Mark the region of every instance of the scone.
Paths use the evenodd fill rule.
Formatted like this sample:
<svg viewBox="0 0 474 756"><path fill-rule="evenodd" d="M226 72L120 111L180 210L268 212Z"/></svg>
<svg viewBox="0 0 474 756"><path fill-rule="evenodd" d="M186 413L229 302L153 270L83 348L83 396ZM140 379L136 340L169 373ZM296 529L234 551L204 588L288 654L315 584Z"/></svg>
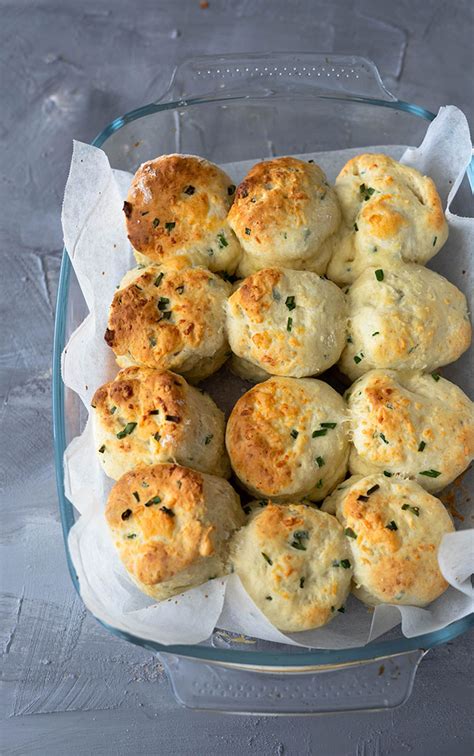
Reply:
<svg viewBox="0 0 474 756"><path fill-rule="evenodd" d="M271 375L298 377L316 375L326 370L338 360L346 341L347 316L344 295L336 285L312 272L287 270L280 268L265 268L246 278L228 300L226 326L230 346L234 354Z"/></svg>
<svg viewBox="0 0 474 756"><path fill-rule="evenodd" d="M396 261L403 261L424 264L441 249L448 237L448 229L439 195L432 179L419 173L416 169L403 165L383 154L363 154L350 159L337 177L335 187L342 211L343 221L338 233L331 237L325 247L324 253L332 254L327 270L327 276L341 286L353 282L367 266L383 267Z"/></svg>
<svg viewBox="0 0 474 756"><path fill-rule="evenodd" d="M382 603L404 605L424 606L437 599L449 586L440 572L437 556L439 546L444 534L455 531L451 519L442 503L419 486L416 482L387 477L383 475L350 478L324 502L323 510L335 513L345 532L352 554L354 594L365 603L373 606Z"/></svg>
<svg viewBox="0 0 474 756"><path fill-rule="evenodd" d="M353 384L346 394L349 411L352 443L349 462L350 473L366 475L385 472L415 479L421 486L431 492L441 491L467 468L474 456L474 405L459 387L435 374L408 373L374 369Z"/></svg>
<svg viewBox="0 0 474 756"><path fill-rule="evenodd" d="M191 155L172 154L162 156L141 165L134 177L124 205L128 237L134 249L137 262L147 264L152 263L165 263L177 257L184 257L189 264L204 266L212 271L234 272L241 254L240 246L227 221L227 214L235 195L235 186L227 174L217 166L203 158Z"/></svg>
<svg viewBox="0 0 474 756"><path fill-rule="evenodd" d="M471 328L465 295L442 276L422 266L403 263L391 268L367 268L351 286L347 296L349 315L349 331L348 342L341 356L340 369L353 380L373 368L390 368L398 370L419 370L430 371L454 361L468 348L471 341Z"/></svg>
<svg viewBox="0 0 474 756"><path fill-rule="evenodd" d="M178 372L193 382L203 379L217 370L230 355L225 332L225 302L230 292L230 285L208 270L199 267L185 268L180 263L160 266L152 265L144 268L140 267L127 273L114 297L110 310L105 339L114 352L119 366L126 367L134 365Z"/></svg>
<svg viewBox="0 0 474 756"><path fill-rule="evenodd" d="M161 600L199 585L214 577L221 576L227 571L228 543L233 531L242 525L245 520L238 495L226 480L173 464L162 464L139 467L122 476L112 489L106 506L106 520L119 555L130 576L142 591L157 599Z"/></svg>
<svg viewBox="0 0 474 756"><path fill-rule="evenodd" d="M228 220L240 243L243 253L238 269L239 277L245 277L258 270L273 265L286 268L311 270L319 274L325 273L331 250L321 252L324 241L339 228L341 216L335 190L329 186L324 173L314 162L307 162L291 157L282 157L255 164L237 188L235 199L228 216Z"/></svg>
<svg viewBox="0 0 474 756"><path fill-rule="evenodd" d="M345 404L341 396L327 384L319 380L275 377L255 386L239 399L232 410L226 429L226 444L233 470L245 488L252 494L281 501L293 501L304 498L317 501L323 499L345 475L349 456L348 424Z"/></svg>
<svg viewBox="0 0 474 756"><path fill-rule="evenodd" d="M231 542L231 559L234 569L248 593L257 606L276 627L285 632L296 632L320 627L330 621L343 606L350 589L352 573L350 546L338 521L332 516L309 506L291 503L287 505L268 504L265 508L255 508L246 525L235 534Z"/></svg>
<svg viewBox="0 0 474 756"><path fill-rule="evenodd" d="M213 475L229 477L230 467L224 444L225 416L211 398L188 384L183 377L168 371L163 372L141 367L130 367L120 371L113 381L103 385L96 391L92 400L95 441L98 456L107 475L116 480L135 467L173 461Z"/></svg>

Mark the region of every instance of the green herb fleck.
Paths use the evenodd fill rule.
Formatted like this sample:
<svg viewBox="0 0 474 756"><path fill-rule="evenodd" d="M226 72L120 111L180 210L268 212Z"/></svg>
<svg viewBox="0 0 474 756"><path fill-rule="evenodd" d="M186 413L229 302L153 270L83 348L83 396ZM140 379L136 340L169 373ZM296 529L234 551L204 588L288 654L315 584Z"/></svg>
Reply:
<svg viewBox="0 0 474 756"><path fill-rule="evenodd" d="M218 241L218 245L220 249L224 248L228 246L228 242L224 234L220 233L217 237Z"/></svg>
<svg viewBox="0 0 474 756"><path fill-rule="evenodd" d="M106 448L105 445L102 445L98 450L98 452L102 454L104 453Z"/></svg>
<svg viewBox="0 0 474 756"><path fill-rule="evenodd" d="M325 436L327 433L327 428L322 428L324 429L320 429L313 431L312 435L312 439L313 438L321 436Z"/></svg>
<svg viewBox="0 0 474 756"><path fill-rule="evenodd" d="M123 429L123 430L116 434L117 438L120 439L124 438L126 436L131 434L134 430L137 424L136 422L130 422L126 424L126 425Z"/></svg>
<svg viewBox="0 0 474 756"><path fill-rule="evenodd" d="M365 183L364 183L360 185L360 197L365 201L369 200L370 198L373 194L375 190L374 188L370 187L366 187Z"/></svg>
<svg viewBox="0 0 474 756"><path fill-rule="evenodd" d="M149 339L149 344L151 348L155 347L157 343L156 339L154 336L150 336Z"/></svg>
<svg viewBox="0 0 474 756"><path fill-rule="evenodd" d="M121 519L124 521L129 519L132 514L132 510L130 509L126 509L126 510L122 512Z"/></svg>
<svg viewBox="0 0 474 756"><path fill-rule="evenodd" d="M365 355L361 352L359 355L355 355L353 359L356 364L359 364L362 360L364 356Z"/></svg>
<svg viewBox="0 0 474 756"><path fill-rule="evenodd" d="M293 320L291 317L288 317L287 324L287 331L291 333Z"/></svg>
<svg viewBox="0 0 474 756"><path fill-rule="evenodd" d="M213 434L210 434L206 436L204 443L205 445L209 445L213 438Z"/></svg>
<svg viewBox="0 0 474 756"><path fill-rule="evenodd" d="M337 423L335 422L322 422L320 424L322 428L333 429L337 426Z"/></svg>
<svg viewBox="0 0 474 756"><path fill-rule="evenodd" d="M388 477L392 477L393 475L393 473L388 471L383 471L384 476Z"/></svg>
<svg viewBox="0 0 474 756"><path fill-rule="evenodd" d="M372 333L372 337L377 336L375 335L379 335L380 332L378 331L376 331Z"/></svg>
<svg viewBox="0 0 474 756"><path fill-rule="evenodd" d="M340 562L341 567L342 567L345 569L349 569L351 566L351 564L349 560L347 559L342 559Z"/></svg>
<svg viewBox="0 0 474 756"><path fill-rule="evenodd" d="M281 295L277 289L273 288L272 291L272 295L274 300L276 301L280 301L281 299Z"/></svg>
<svg viewBox="0 0 474 756"><path fill-rule="evenodd" d="M179 423L181 419L180 418L179 416L171 415L167 415L169 414L165 415L165 420L169 422L178 423Z"/></svg>
<svg viewBox="0 0 474 756"><path fill-rule="evenodd" d="M160 311L165 311L168 306L170 301L169 298L164 297L160 297L158 301L157 306Z"/></svg>
<svg viewBox="0 0 474 756"><path fill-rule="evenodd" d="M171 319L172 311L170 310L167 311L163 311L161 315L162 319L167 320Z"/></svg>
<svg viewBox="0 0 474 756"><path fill-rule="evenodd" d="M342 606L336 610L341 613L345 613L345 608L346 607Z"/></svg>
<svg viewBox="0 0 474 756"><path fill-rule="evenodd" d="M437 240L437 236L435 236L433 240L433 246L432 244L433 248L436 244Z"/></svg>
<svg viewBox="0 0 474 756"><path fill-rule="evenodd" d="M145 216L149 214L149 211L143 211L142 213L141 211L141 216Z"/></svg>
<svg viewBox="0 0 474 756"><path fill-rule="evenodd" d="M435 372L431 374L433 379L437 382L439 381L441 377L438 373Z"/></svg>
<svg viewBox="0 0 474 756"><path fill-rule="evenodd" d="M262 552L261 553L261 554L265 560L269 565L272 565L273 563L269 556L266 553Z"/></svg>
<svg viewBox="0 0 474 756"><path fill-rule="evenodd" d="M158 415L160 411L159 409L154 409L149 412L150 415Z"/></svg>
<svg viewBox="0 0 474 756"><path fill-rule="evenodd" d="M127 539L134 539L136 538L136 534L135 533L131 533L126 536Z"/></svg>
<svg viewBox="0 0 474 756"><path fill-rule="evenodd" d="M316 485L316 489L321 489L323 486L323 479L319 479Z"/></svg>
<svg viewBox="0 0 474 756"><path fill-rule="evenodd" d="M398 529L397 524L392 520L385 526L386 528L392 531L397 531Z"/></svg>
<svg viewBox="0 0 474 756"><path fill-rule="evenodd" d="M296 306L295 300L295 296L288 296L286 299L285 304L290 311L294 309Z"/></svg>
<svg viewBox="0 0 474 756"><path fill-rule="evenodd" d="M295 531L293 534L293 540L290 544L290 546L298 550L306 550L306 545L304 545L303 540L309 539L309 532L306 530L299 531Z"/></svg>
<svg viewBox="0 0 474 756"><path fill-rule="evenodd" d="M140 497L137 491L135 491L134 490L133 495L138 503L140 501Z"/></svg>
<svg viewBox="0 0 474 756"><path fill-rule="evenodd" d="M110 414L114 414L117 408L115 405L113 406L112 406L110 410Z"/></svg>
<svg viewBox="0 0 474 756"><path fill-rule="evenodd" d="M377 484L376 484L369 489L366 492L368 496L369 496L381 487Z"/></svg>
<svg viewBox="0 0 474 756"><path fill-rule="evenodd" d="M161 511L165 514L170 517L174 517L175 515L175 514L172 509L169 508L163 505L163 506L160 507L160 511Z"/></svg>
<svg viewBox="0 0 474 756"><path fill-rule="evenodd" d="M143 488L148 488L149 486L149 485L146 481L142 481L142 484L141 484Z"/></svg>
<svg viewBox="0 0 474 756"><path fill-rule="evenodd" d="M190 196L194 194L195 192L195 187L191 185L189 185L184 189L184 193Z"/></svg>
<svg viewBox="0 0 474 756"><path fill-rule="evenodd" d="M349 537L355 539L357 538L357 534L354 531L354 530L349 527L348 527L344 529L344 534Z"/></svg>
<svg viewBox="0 0 474 756"><path fill-rule="evenodd" d="M153 436L156 442L159 442L161 438L161 436L159 432L156 432Z"/></svg>
<svg viewBox="0 0 474 756"><path fill-rule="evenodd" d="M359 229L357 224L356 221L353 225L355 233L356 231L357 233Z"/></svg>
<svg viewBox="0 0 474 756"><path fill-rule="evenodd" d="M378 269L376 270L375 271L375 276L377 280L378 281L380 282L384 280L384 272L382 269Z"/></svg>
<svg viewBox="0 0 474 756"><path fill-rule="evenodd" d="M425 448L426 447L426 443L423 441L421 441L418 447L418 452L422 452Z"/></svg>
<svg viewBox="0 0 474 756"><path fill-rule="evenodd" d="M316 459L319 469L320 468L323 466L324 466L325 462L324 458L320 456L319 455Z"/></svg>
<svg viewBox="0 0 474 756"><path fill-rule="evenodd" d="M359 501L367 502L369 499L370 498L366 495L362 494L358 496L357 499Z"/></svg>
<svg viewBox="0 0 474 756"><path fill-rule="evenodd" d="M411 504L406 503L402 505L401 509L405 511L409 511L413 513L414 515L418 517L420 512L420 511L419 507L410 505Z"/></svg>
<svg viewBox="0 0 474 756"><path fill-rule="evenodd" d="M389 444L389 441L388 441L383 433L380 433L379 436L381 439L385 444Z"/></svg>
<svg viewBox="0 0 474 756"><path fill-rule="evenodd" d="M296 429L292 429L290 433L291 437L295 439L298 437L299 433Z"/></svg>
<svg viewBox="0 0 474 756"><path fill-rule="evenodd" d="M236 187L235 185L229 185L227 189L228 195L231 196L235 193Z"/></svg>
<svg viewBox="0 0 474 756"><path fill-rule="evenodd" d="M299 584L300 588L303 588L304 586L305 581L305 577L304 576L300 578Z"/></svg>
<svg viewBox="0 0 474 756"><path fill-rule="evenodd" d="M160 285L162 280L164 276L164 274L162 271L157 277L154 284L157 288Z"/></svg>
<svg viewBox="0 0 474 756"><path fill-rule="evenodd" d="M251 229L247 227L245 229L245 233L246 235L250 235L251 233Z"/></svg>
<svg viewBox="0 0 474 756"><path fill-rule="evenodd" d="M149 507L155 504L157 504L161 503L161 497L157 495L147 501L144 505L145 507Z"/></svg>
<svg viewBox="0 0 474 756"><path fill-rule="evenodd" d="M347 343L353 343L353 340L351 335L350 334L347 338Z"/></svg>
<svg viewBox="0 0 474 756"><path fill-rule="evenodd" d="M156 228L158 227L160 222L159 218L155 217L152 222L153 227Z"/></svg>
<svg viewBox="0 0 474 756"><path fill-rule="evenodd" d="M419 474L427 477L436 478L441 475L441 472L433 469L422 471Z"/></svg>
<svg viewBox="0 0 474 756"><path fill-rule="evenodd" d="M176 224L176 222L166 222L165 224L165 228L168 232L169 233L175 228Z"/></svg>

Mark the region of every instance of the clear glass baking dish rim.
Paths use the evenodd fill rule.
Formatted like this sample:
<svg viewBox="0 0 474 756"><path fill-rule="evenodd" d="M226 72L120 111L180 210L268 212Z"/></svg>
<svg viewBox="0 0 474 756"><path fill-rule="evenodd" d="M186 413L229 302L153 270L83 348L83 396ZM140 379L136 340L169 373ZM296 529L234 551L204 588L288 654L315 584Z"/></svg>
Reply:
<svg viewBox="0 0 474 756"><path fill-rule="evenodd" d="M155 652L186 657L197 661L262 671L269 670L308 672L318 669L379 659L420 649L426 650L445 643L464 633L474 625L474 613L441 629L424 635L376 642L361 647L337 650L309 649L303 652L287 651L246 651L242 649L228 649L197 645L171 645L167 646L132 635L97 619L111 633L134 644ZM61 374L61 357L65 344L67 302L71 265L67 250L63 249L56 306L53 349L52 392L54 453L56 480L63 536L68 568L75 589L80 596L79 581L72 562L68 544L68 534L75 521L73 505L65 496L63 459L66 446L66 436L64 406L64 386ZM91 144L100 148L106 140L125 125L143 117L166 110L179 109L211 102L228 102L231 97L212 95L183 98L162 102L172 92L177 72L185 63L174 72L169 88L161 100L133 110L115 119L100 132ZM429 121L435 119L435 114L422 107L397 99L386 90L375 65L370 61L358 59L369 66L384 99L345 93L341 95L310 93L316 99L329 99L388 108L406 112ZM236 56L209 56L200 60L212 62L231 59L235 62ZM474 171L472 161L467 172L471 187L474 191ZM278 54L269 53L268 57L262 53L250 58L264 61ZM233 100L248 100L251 95L245 94L232 95ZM241 64L245 65L250 56L240 56ZM340 60L353 61L357 59L336 56ZM284 57L290 61L293 54L285 52Z"/></svg>

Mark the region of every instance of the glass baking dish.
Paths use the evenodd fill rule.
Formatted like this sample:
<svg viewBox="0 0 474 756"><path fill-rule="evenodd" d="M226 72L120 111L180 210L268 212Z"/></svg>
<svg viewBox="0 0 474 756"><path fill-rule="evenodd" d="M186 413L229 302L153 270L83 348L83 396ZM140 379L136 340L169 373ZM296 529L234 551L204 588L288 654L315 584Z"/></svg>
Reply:
<svg viewBox="0 0 474 756"><path fill-rule="evenodd" d="M419 145L434 114L420 107L398 100L387 91L374 64L364 58L321 54L284 54L206 57L189 61L176 68L167 92L159 100L116 119L99 134L92 144L105 150L112 167L134 172L140 163L159 154L174 152L195 153L219 163L281 155L388 144ZM241 638L217 631L207 643L190 646L163 646L132 636L106 625L111 633L158 653L167 671L177 700L188 707L232 712L278 714L309 714L340 711L391 708L402 704L410 694L418 664L428 649L457 637L472 625L473 616L457 621L442 630L414 638L403 638L399 629L364 647L333 651L300 648ZM69 554L67 536L75 520L75 512L64 492L63 455L67 444L82 431L88 414L77 395L63 385L60 368L61 353L68 339L86 315L86 307L67 253L63 253L56 312L53 366L53 407L56 478L65 546L72 581L79 592L78 580ZM466 180L455 202L458 213L466 215L471 194Z"/></svg>

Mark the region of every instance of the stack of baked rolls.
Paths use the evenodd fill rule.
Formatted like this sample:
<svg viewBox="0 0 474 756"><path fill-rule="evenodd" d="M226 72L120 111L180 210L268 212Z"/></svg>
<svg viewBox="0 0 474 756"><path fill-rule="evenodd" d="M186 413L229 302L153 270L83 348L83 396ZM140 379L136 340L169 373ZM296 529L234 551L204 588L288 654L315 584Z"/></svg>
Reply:
<svg viewBox="0 0 474 756"><path fill-rule="evenodd" d="M161 600L234 570L260 611L280 630L292 632L320 627L343 611L350 591L367 605L383 603L425 606L447 589L436 555L443 536L453 530L452 518L436 495L466 469L474 455L474 405L458 387L441 377L437 369L457 359L470 345L471 331L465 296L446 279L423 266L446 243L448 229L434 181L384 155L362 154L348 161L332 186L316 163L285 156L255 164L238 186L221 168L198 156L173 154L146 162L136 172L123 208L127 231L138 265L119 282L110 310L105 338L121 368L114 379L97 389L92 402L97 455L105 473L115 480L105 513L117 551L133 581L146 593ZM230 356L229 368L248 384L240 383L227 423L215 400L194 385L219 370ZM343 393L324 379L335 365L353 384ZM220 377L230 395L236 384L224 370Z"/></svg>

